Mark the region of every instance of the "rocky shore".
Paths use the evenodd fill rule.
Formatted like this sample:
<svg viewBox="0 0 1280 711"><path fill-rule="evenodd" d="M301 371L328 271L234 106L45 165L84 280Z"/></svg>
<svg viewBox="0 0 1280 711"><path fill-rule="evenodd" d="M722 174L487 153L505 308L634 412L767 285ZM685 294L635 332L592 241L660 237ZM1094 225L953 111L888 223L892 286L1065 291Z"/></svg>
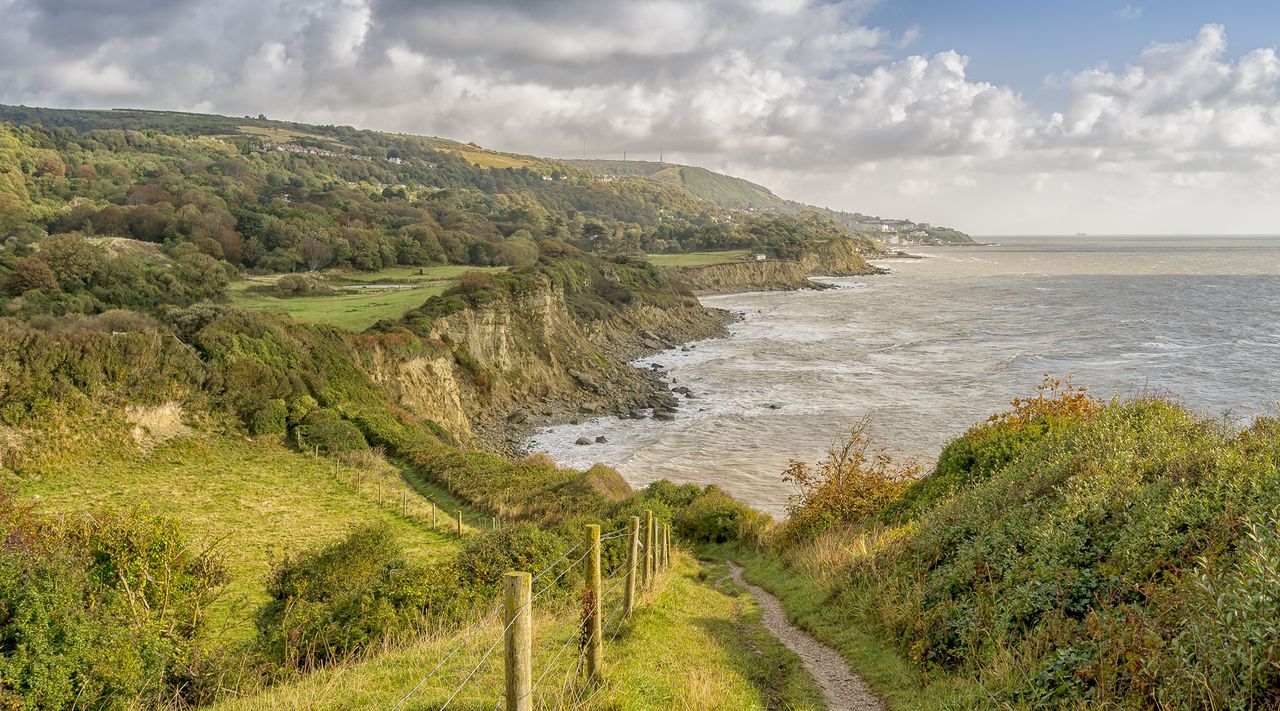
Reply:
<svg viewBox="0 0 1280 711"><path fill-rule="evenodd" d="M632 365L637 360L696 341L727 335L727 326L741 316L724 310L701 307L702 318L687 314L668 323L631 331L617 329L615 324L603 329L601 350L609 359L627 369L604 381L588 371L570 369L565 372L580 387L564 393L561 397L518 406L501 417L480 418L475 427L477 444L487 449L510 455L523 455L528 441L539 429L566 424L575 424L594 418L612 416L625 419L671 420L683 400L692 396L688 389L678 386L673 388L661 366L639 367ZM601 443L593 439L583 445Z"/></svg>

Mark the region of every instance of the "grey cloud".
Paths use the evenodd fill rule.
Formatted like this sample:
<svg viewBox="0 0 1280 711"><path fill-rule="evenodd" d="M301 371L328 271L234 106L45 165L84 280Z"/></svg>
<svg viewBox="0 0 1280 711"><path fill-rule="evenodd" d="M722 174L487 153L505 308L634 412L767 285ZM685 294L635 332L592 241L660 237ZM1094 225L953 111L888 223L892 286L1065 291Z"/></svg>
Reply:
<svg viewBox="0 0 1280 711"><path fill-rule="evenodd" d="M668 157L775 178L817 197L836 188L874 195L894 184L904 199L945 193L946 171L963 172L956 191L977 183L970 175L1003 176L1000 184L1046 184L1042 175L1106 169L1171 174L1217 171L1253 172L1275 165L1280 154L1280 61L1273 50L1258 50L1230 60L1223 28L1210 26L1187 42L1153 45L1124 70L1094 69L1058 78L1067 100L1061 112L1045 116L1025 104L1014 89L974 80L961 55L901 56L916 33L897 37L864 21L872 0L835 2L776 0L491 0L416 2L408 0L227 0L219 3L49 0L0 0L0 102L71 106L134 106L253 114L443 135L526 152L576 156L585 140L591 155L652 154L662 145Z"/></svg>

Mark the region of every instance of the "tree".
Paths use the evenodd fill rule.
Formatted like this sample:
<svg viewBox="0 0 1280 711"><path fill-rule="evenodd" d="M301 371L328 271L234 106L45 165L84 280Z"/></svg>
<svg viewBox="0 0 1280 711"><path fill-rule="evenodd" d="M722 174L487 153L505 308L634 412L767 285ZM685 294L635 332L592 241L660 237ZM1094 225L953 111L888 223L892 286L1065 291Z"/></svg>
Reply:
<svg viewBox="0 0 1280 711"><path fill-rule="evenodd" d="M52 295L60 291L55 274L43 260L35 257L28 257L18 262L14 270L5 281L4 288L6 292L12 296L18 296L29 291L34 290Z"/></svg>
<svg viewBox="0 0 1280 711"><path fill-rule="evenodd" d="M57 278L59 286L66 291L77 291L89 287L102 272L104 264L102 250L89 243L80 232L50 235L41 241L39 254L41 259L50 267Z"/></svg>
<svg viewBox="0 0 1280 711"><path fill-rule="evenodd" d="M494 260L494 264L517 267L529 265L537 260L539 253L538 247L528 235L528 231L520 230L498 247L498 252Z"/></svg>
<svg viewBox="0 0 1280 711"><path fill-rule="evenodd" d="M308 234L301 241L301 251L306 264L310 271L315 271L319 268L328 264L333 256L333 249L326 243Z"/></svg>
<svg viewBox="0 0 1280 711"><path fill-rule="evenodd" d="M169 223L168 217L155 207L151 205L140 205L130 210L127 217L128 232L135 239L150 242L163 242Z"/></svg>

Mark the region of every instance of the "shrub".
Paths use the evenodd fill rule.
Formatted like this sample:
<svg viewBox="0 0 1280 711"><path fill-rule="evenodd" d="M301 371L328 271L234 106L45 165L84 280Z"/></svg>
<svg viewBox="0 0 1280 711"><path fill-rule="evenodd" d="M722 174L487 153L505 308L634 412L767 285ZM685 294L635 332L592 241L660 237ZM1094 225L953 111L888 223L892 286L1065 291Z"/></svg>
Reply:
<svg viewBox="0 0 1280 711"><path fill-rule="evenodd" d="M682 538L690 541L719 543L737 540L761 524L767 516L737 501L714 486L708 486L704 492L675 515L675 529Z"/></svg>
<svg viewBox="0 0 1280 711"><path fill-rule="evenodd" d="M193 550L176 524L139 512L85 517L69 524L59 524L16 505L8 494L0 490L0 609L0 708L116 708L140 701L148 705L161 699L191 703L207 697L215 684L203 675L198 640L204 627L204 610L227 577L219 559Z"/></svg>
<svg viewBox="0 0 1280 711"><path fill-rule="evenodd" d="M567 547L561 538L531 524L515 524L469 538L458 558L459 573L462 580L483 596L488 597L495 591L506 573L512 571L541 571L559 558ZM567 588L576 573L572 573L561 578L559 585ZM575 559L571 555L567 562L571 563Z"/></svg>
<svg viewBox="0 0 1280 711"><path fill-rule="evenodd" d="M292 425L296 425L301 424L310 413L319 407L317 401L309 395L303 394L299 394L290 399L288 403L288 422Z"/></svg>
<svg viewBox="0 0 1280 711"><path fill-rule="evenodd" d="M398 633L418 628L432 591L429 571L409 565L388 527L371 526L353 530L344 540L287 557L273 567L266 587L270 600L257 610L255 619L261 651L269 660L294 669L311 669L338 661Z"/></svg>
<svg viewBox="0 0 1280 711"><path fill-rule="evenodd" d="M1237 563L1226 571L1214 571L1206 560L1192 579L1187 619L1171 650L1179 665L1166 677L1161 700L1172 706L1231 709L1275 708L1280 702L1280 540L1275 519L1250 523Z"/></svg>
<svg viewBox="0 0 1280 711"><path fill-rule="evenodd" d="M317 295L327 295L335 293L335 290L319 279L313 276L298 274L288 274L280 277L270 289L271 293L282 298Z"/></svg>
<svg viewBox="0 0 1280 711"><path fill-rule="evenodd" d="M849 624L869 628L927 670L983 682L983 694L1001 706L1046 708L1268 708L1276 706L1280 658L1280 563L1276 513L1280 508L1280 439L1275 421L1264 419L1237 433L1217 421L1197 418L1174 402L1146 399L1100 405L1066 415L1069 427L1053 427L993 473L926 506L908 523L878 533L876 540L848 541L835 595ZM1001 418L998 427L1032 428L1046 413L1026 418Z"/></svg>
<svg viewBox="0 0 1280 711"><path fill-rule="evenodd" d="M321 408L310 412L298 427L301 442L305 448L316 448L322 453L342 453L368 449L369 445L360 429L356 425L341 418L334 410Z"/></svg>
<svg viewBox="0 0 1280 711"><path fill-rule="evenodd" d="M275 434L284 432L287 426L288 408L283 399L270 399L251 415L249 425L251 433L255 435Z"/></svg>
<svg viewBox="0 0 1280 711"><path fill-rule="evenodd" d="M881 518L887 522L905 521L915 517L938 501L989 477L1033 447L1045 437L1078 425L1100 410L1102 403L1088 395L1086 389L1046 375L1042 384L1036 388L1034 396L1015 397L1011 402L1012 409L992 416L985 422L974 426L943 448L933 473L910 484L898 502L885 509Z"/></svg>
<svg viewBox="0 0 1280 711"><path fill-rule="evenodd" d="M914 461L898 462L884 449L875 450L868 431L869 421L865 419L852 429L847 437L830 448L827 458L815 465L793 460L782 478L795 485L798 491L788 502L789 517L780 530L781 540L785 543L808 540L833 526L856 523L880 511L898 499L911 480L918 476L920 466Z"/></svg>
<svg viewBox="0 0 1280 711"><path fill-rule="evenodd" d="M18 296L28 291L34 290L51 295L60 291L56 275L46 262L36 257L29 257L18 262L13 271L4 282L4 291L13 296Z"/></svg>

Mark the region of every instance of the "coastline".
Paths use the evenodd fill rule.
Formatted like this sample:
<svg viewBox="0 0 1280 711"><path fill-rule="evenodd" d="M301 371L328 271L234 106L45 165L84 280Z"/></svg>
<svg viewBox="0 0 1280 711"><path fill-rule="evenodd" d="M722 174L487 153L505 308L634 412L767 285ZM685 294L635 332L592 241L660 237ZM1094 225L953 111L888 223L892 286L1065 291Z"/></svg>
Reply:
<svg viewBox="0 0 1280 711"><path fill-rule="evenodd" d="M539 430L566 425L578 425L589 420L612 416L622 419L670 419L670 415L692 396L672 381L665 368L657 364L645 366L641 362L656 355L677 349L688 350L701 342L730 337L728 326L745 318L745 313L703 305L704 310L717 314L721 322L717 332L665 344L659 348L646 348L637 351L625 361L627 365L642 373L651 392L649 400L664 403L656 407L602 413L577 410L567 403L548 403L543 409L543 416L520 424L504 438L508 446L504 451L517 456L526 456L532 453L529 446ZM748 288L718 292L695 292L700 304L703 297L783 291L822 291L845 288L839 285L816 281L825 278L842 278L852 276L879 276L891 273L887 268L875 267L873 271L855 275L843 274L814 274L805 277L807 283L802 286L759 289ZM927 259L922 254L912 259Z"/></svg>

